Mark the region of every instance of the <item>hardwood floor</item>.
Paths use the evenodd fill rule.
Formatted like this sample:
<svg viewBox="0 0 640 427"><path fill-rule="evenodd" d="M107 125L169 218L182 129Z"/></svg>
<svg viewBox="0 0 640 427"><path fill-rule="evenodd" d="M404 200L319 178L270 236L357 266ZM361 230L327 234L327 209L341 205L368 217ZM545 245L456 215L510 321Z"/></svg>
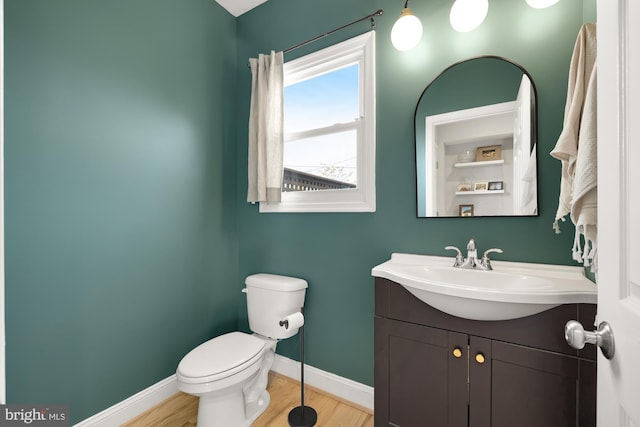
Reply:
<svg viewBox="0 0 640 427"><path fill-rule="evenodd" d="M368 410L357 407L334 396L328 395L311 387L305 386L305 404L314 408L318 414L317 427L373 427L373 416ZM196 425L198 402L198 398L182 393L178 393L142 414L122 425L121 427L192 427ZM265 412L253 423L252 427L288 427L287 417L290 410L300 404L300 393L299 382L275 373L270 373L268 389L271 396L271 403Z"/></svg>

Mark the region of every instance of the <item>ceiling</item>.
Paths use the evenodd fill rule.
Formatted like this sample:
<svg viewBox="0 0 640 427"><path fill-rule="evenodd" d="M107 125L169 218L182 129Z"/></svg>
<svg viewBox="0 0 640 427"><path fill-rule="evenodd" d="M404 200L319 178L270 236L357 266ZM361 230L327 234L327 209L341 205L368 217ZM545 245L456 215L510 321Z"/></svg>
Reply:
<svg viewBox="0 0 640 427"><path fill-rule="evenodd" d="M216 2L226 9L230 13L236 17L267 1L268 0L216 0Z"/></svg>

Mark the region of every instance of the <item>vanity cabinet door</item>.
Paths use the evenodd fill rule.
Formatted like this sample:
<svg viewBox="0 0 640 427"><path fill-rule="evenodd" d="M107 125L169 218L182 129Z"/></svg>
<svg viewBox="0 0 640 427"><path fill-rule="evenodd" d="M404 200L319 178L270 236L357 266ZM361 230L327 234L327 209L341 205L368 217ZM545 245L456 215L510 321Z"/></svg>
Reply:
<svg viewBox="0 0 640 427"><path fill-rule="evenodd" d="M595 427L595 398L596 368L594 362L578 358L497 341L493 341L491 347L491 364L490 368L491 382L490 396L491 406L491 427L541 427L566 427L570 426ZM489 425L484 418L480 424L470 423L472 427L483 427Z"/></svg>
<svg viewBox="0 0 640 427"><path fill-rule="evenodd" d="M469 366L469 426L478 427L491 427L491 398L492 376L492 340L475 336L469 336L469 356L468 360Z"/></svg>
<svg viewBox="0 0 640 427"><path fill-rule="evenodd" d="M375 321L375 426L414 427L468 427L467 406L467 336L429 327L377 317ZM456 357L453 352L457 347L460 351L460 357Z"/></svg>

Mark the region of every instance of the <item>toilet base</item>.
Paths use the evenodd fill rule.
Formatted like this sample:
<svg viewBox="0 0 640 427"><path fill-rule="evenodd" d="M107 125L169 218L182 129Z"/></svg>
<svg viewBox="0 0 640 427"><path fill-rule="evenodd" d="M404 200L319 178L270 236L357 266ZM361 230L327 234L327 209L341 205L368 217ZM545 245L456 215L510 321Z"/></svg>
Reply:
<svg viewBox="0 0 640 427"><path fill-rule="evenodd" d="M237 391L223 396L210 397L206 395L200 397L198 406L197 427L249 427L266 409L269 405L270 401L270 394L265 390L260 396L260 398L246 407L246 414L242 390Z"/></svg>
<svg viewBox="0 0 640 427"><path fill-rule="evenodd" d="M247 410L249 417L247 427L251 425L260 415L262 415L268 407L270 403L270 395L266 389L257 401L247 406Z"/></svg>

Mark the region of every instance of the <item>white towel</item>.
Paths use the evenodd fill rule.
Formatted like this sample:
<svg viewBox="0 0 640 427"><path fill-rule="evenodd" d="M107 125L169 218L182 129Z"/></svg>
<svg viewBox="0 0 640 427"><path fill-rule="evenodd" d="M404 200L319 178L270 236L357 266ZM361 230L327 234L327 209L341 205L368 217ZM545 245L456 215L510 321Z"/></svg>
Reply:
<svg viewBox="0 0 640 427"><path fill-rule="evenodd" d="M575 161L578 153L578 141L580 130L582 113L586 94L586 90L596 59L596 24L588 23L583 25L578 35L571 60L567 93L564 116L564 125L555 147L550 154L562 162L562 172L559 202L554 224L554 228L559 233L558 220L564 220L565 216L571 212L571 204Z"/></svg>
<svg viewBox="0 0 640 427"><path fill-rule="evenodd" d="M576 227L576 245L574 245L574 256L578 262L584 262L588 266L595 257L597 252L596 244L597 238L597 70L594 66L587 88L581 123L573 184L570 216ZM580 247L580 235L584 236L584 252Z"/></svg>
<svg viewBox="0 0 640 427"><path fill-rule="evenodd" d="M596 24L590 23L583 25L577 38L571 61L563 130L554 148L550 154L562 162L562 173L559 202L554 224L556 233L560 233L558 221L563 220L568 213L576 227L573 251L573 258L587 266L592 265L595 272L597 229L597 130L596 115L597 111L596 32ZM584 236L584 250L581 244L581 236Z"/></svg>

